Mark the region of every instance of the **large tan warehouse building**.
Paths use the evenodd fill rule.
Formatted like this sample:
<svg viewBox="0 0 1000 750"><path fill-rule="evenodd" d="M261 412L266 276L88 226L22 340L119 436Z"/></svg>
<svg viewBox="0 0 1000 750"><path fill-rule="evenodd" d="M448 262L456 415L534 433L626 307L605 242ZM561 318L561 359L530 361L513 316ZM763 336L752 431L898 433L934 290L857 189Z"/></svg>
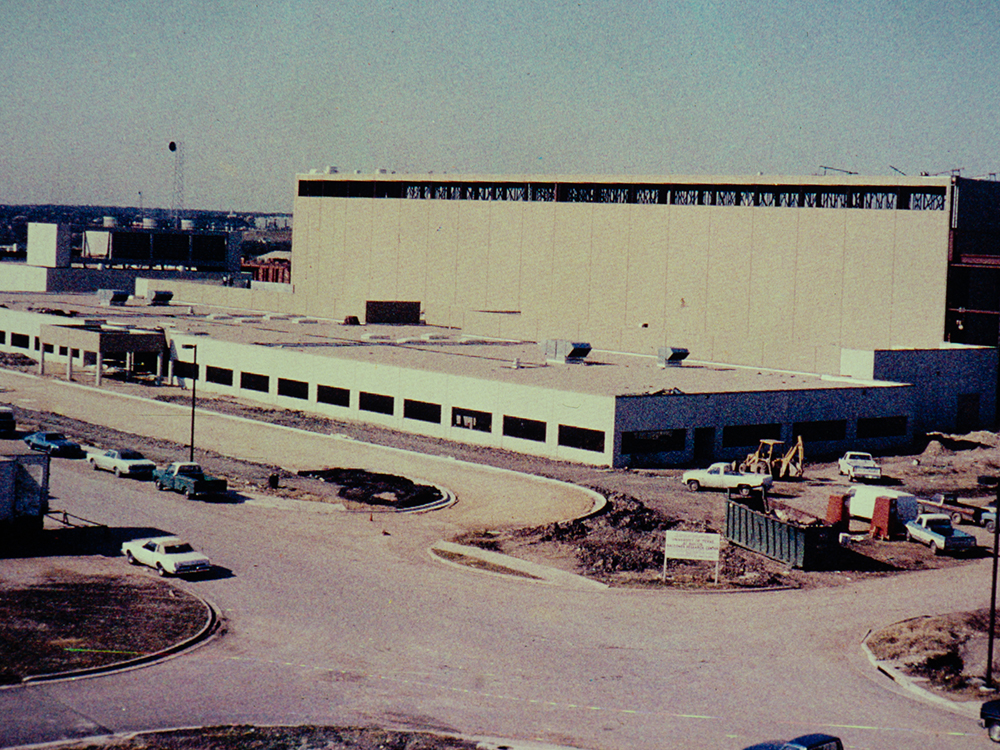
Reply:
<svg viewBox="0 0 1000 750"><path fill-rule="evenodd" d="M552 338L585 339L598 348L653 353L664 344L689 348L693 358L839 375L842 349L937 348L945 339L947 280L960 189L997 188L997 184L943 177L897 178L826 177L708 178L410 176L321 174L300 176L295 206L293 283L310 313L330 316L363 315L367 299L419 300L428 323L455 326L470 332L536 340Z"/></svg>
<svg viewBox="0 0 1000 750"><path fill-rule="evenodd" d="M295 204L292 286L241 289L157 280L137 284L137 293L169 288L176 303L195 304L163 327L173 374L211 391L459 441L597 464L651 466L740 457L761 438L806 439L811 452L831 454L845 449L898 450L927 430L965 431L994 425L997 376L997 274L1000 264L1000 191L998 183L949 177L655 178L345 174L330 172L298 176ZM57 342L47 342L44 325L24 302L23 312L0 310L0 350L51 348L56 363L64 356ZM560 364L539 342L585 342L595 351L581 362ZM657 352L690 351L680 368L657 362ZM250 309L273 311L256 331ZM354 317L366 325L356 329L339 324ZM191 361L190 343L198 344L198 368Z"/></svg>

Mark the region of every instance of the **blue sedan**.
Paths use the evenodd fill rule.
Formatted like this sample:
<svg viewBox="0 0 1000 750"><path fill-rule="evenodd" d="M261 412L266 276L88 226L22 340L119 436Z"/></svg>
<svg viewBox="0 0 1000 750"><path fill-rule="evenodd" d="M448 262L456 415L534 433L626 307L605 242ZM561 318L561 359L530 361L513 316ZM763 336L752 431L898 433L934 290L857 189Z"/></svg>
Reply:
<svg viewBox="0 0 1000 750"><path fill-rule="evenodd" d="M30 434L24 438L24 442L33 450L41 451L53 456L76 457L82 457L85 453L80 445L66 438L62 433L41 431Z"/></svg>

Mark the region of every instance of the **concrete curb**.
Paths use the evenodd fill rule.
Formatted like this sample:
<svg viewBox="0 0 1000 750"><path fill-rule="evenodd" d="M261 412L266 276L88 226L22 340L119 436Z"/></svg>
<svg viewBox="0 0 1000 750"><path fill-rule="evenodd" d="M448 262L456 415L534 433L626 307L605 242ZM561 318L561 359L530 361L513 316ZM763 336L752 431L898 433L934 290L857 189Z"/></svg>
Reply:
<svg viewBox="0 0 1000 750"><path fill-rule="evenodd" d="M222 622L215 607L203 598L192 594L206 609L206 620L199 632L184 640L153 653L120 662L95 667L48 674L26 676L20 683L1 687L10 688L26 685L78 679L132 669L148 665L182 652L210 639Z"/></svg>
<svg viewBox="0 0 1000 750"><path fill-rule="evenodd" d="M436 554L436 551L450 553L479 560L483 562L522 573L535 579L533 582L594 590L605 590L609 588L606 584L564 571L524 560L500 553L472 546L459 544L441 540L431 546L428 551L435 560L467 569L471 566L447 560ZM481 570L492 575L511 575L496 571Z"/></svg>
<svg viewBox="0 0 1000 750"><path fill-rule="evenodd" d="M877 659L868 645L868 639L873 635L874 631L870 629L861 642L861 649L872 667L879 673L887 677L902 689L918 699L954 713L977 720L979 716L981 701L953 701L943 696L937 694L919 684L920 680L912 678L901 670L886 662Z"/></svg>

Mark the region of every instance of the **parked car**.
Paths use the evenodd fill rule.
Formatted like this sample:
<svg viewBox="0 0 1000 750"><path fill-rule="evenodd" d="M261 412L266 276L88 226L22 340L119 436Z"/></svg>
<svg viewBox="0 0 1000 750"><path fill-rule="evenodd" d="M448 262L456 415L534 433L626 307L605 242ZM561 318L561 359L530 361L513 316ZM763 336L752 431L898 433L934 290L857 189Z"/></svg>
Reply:
<svg viewBox="0 0 1000 750"><path fill-rule="evenodd" d="M135 565L141 564L154 568L161 576L172 575L182 575L209 571L212 567L209 559L194 550L191 545L175 536L158 537L139 539L126 542L122 545L122 553L130 564Z"/></svg>
<svg viewBox="0 0 1000 750"><path fill-rule="evenodd" d="M944 552L954 553L975 548L977 542L974 536L958 529L954 528L948 515L941 513L929 513L919 515L916 519L908 522L905 526L906 541L913 541L925 544L936 554Z"/></svg>
<svg viewBox="0 0 1000 750"><path fill-rule="evenodd" d="M815 734L804 735L785 742L765 742L748 747L743 750L843 750L843 742L838 738L827 734L813 733Z"/></svg>
<svg viewBox="0 0 1000 750"><path fill-rule="evenodd" d="M987 730L988 737L994 742L1000 743L1000 699L994 699L983 703L981 707L980 716L980 722Z"/></svg>
<svg viewBox="0 0 1000 750"><path fill-rule="evenodd" d="M82 457L85 453L79 444L69 440L61 433L57 432L39 431L25 437L24 441L31 449L43 452L53 456L76 457Z"/></svg>
<svg viewBox="0 0 1000 750"><path fill-rule="evenodd" d="M138 451L127 449L110 449L101 454L93 453L88 456L88 462L93 466L94 470L103 470L113 472L117 477L125 476L147 478L151 477L156 467L154 463L146 458Z"/></svg>
<svg viewBox="0 0 1000 750"><path fill-rule="evenodd" d="M227 480L206 475L199 464L190 462L174 462L165 468L154 470L153 477L158 489L162 491L171 490L185 494L190 498L201 495L226 493L227 487Z"/></svg>
<svg viewBox="0 0 1000 750"><path fill-rule="evenodd" d="M690 491L697 491L703 488L714 489L737 490L741 496L749 496L755 491L760 492L769 490L773 484L773 479L769 474L747 473L741 473L725 462L718 462L711 465L706 469L689 470L682 475L682 481Z"/></svg>
<svg viewBox="0 0 1000 750"><path fill-rule="evenodd" d="M849 451L837 461L840 475L846 475L850 481L880 481L882 476L880 467L870 453L853 451Z"/></svg>
<svg viewBox="0 0 1000 750"><path fill-rule="evenodd" d="M989 534L995 534L996 530L996 503L992 503L984 507L980 519L982 525Z"/></svg>

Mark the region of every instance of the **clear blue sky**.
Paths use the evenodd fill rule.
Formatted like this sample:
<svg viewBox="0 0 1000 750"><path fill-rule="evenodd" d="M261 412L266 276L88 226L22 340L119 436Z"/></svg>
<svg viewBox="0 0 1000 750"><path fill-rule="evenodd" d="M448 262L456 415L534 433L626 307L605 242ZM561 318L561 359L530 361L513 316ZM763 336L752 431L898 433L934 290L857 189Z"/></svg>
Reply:
<svg viewBox="0 0 1000 750"><path fill-rule="evenodd" d="M125 204L170 207L175 157L166 147L172 139L184 143L184 205L191 208L291 211L295 174L333 164L347 170L578 174L813 174L825 165L871 174L939 172L961 167L965 177L1000 171L1000 4L995 0L709 1L421 0L417 2L282 0L16 0L0 5L0 203Z"/></svg>

